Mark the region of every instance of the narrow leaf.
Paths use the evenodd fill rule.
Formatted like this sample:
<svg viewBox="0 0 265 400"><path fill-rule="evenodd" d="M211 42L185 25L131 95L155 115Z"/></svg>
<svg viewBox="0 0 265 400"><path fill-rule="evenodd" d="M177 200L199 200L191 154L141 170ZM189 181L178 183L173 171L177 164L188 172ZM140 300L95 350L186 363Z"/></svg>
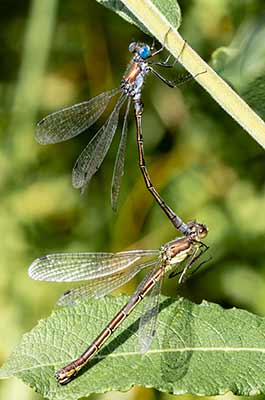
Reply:
<svg viewBox="0 0 265 400"><path fill-rule="evenodd" d="M181 23L181 12L177 0L152 0L151 2L156 6L168 21L174 28L178 29ZM150 35L149 31L148 31L143 23L125 6L121 0L96 0L101 4L115 12L120 16L130 23L134 24L140 28L141 30Z"/></svg>
<svg viewBox="0 0 265 400"><path fill-rule="evenodd" d="M93 392L100 393L112 390L126 391L135 384L177 394L190 393L210 396L224 393L229 390L238 395L250 395L265 393L265 319L238 309L223 310L220 306L204 302L198 306L185 299L175 300L162 296L156 335L149 350L141 356L137 337L139 320L144 304L139 305L101 350L87 365L74 380L62 387L55 381L54 372L81 354L106 324L124 304L128 300L128 296L119 296L81 302L78 306L54 311L50 317L42 321L30 332L24 335L20 343L0 371L1 378L14 376L18 377L41 393L44 397L56 400L63 399L77 399L88 395Z"/></svg>

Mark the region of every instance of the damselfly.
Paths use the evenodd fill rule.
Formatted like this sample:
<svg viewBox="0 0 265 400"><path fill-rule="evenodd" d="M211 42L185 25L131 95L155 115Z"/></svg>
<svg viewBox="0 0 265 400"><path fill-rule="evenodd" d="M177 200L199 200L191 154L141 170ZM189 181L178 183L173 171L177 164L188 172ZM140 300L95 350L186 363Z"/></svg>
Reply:
<svg viewBox="0 0 265 400"><path fill-rule="evenodd" d="M113 96L120 95L109 117L79 156L73 168L72 179L73 186L83 191L99 168L107 153L118 125L120 109L128 98L122 129L120 142L117 154L112 178L111 197L112 208L116 210L120 188L121 178L124 172L124 165L127 137L127 120L131 102L133 103L137 129L137 141L139 157L139 165L148 189L175 227L185 234L189 233L188 227L163 200L153 185L146 167L144 156L142 128L141 123L143 108L143 104L141 100L141 94L145 76L150 72L172 88L183 82L194 78L188 73L177 81L171 81L163 77L152 66L158 66L168 68L173 66L177 60L173 64L169 64L169 57L163 62L155 62L149 60L164 50L164 46L155 51L153 47L143 43L133 42L129 45L129 51L134 54L129 66L122 79L120 87L100 94L92 99L63 109L53 113L42 119L37 125L36 138L39 143L44 144L56 143L70 139L81 133L95 123L104 111Z"/></svg>
<svg viewBox="0 0 265 400"><path fill-rule="evenodd" d="M54 281L58 282L88 280L88 283L80 287L71 289L65 292L57 303L61 305L70 305L75 303L77 299L88 296L98 298L103 296L127 282L143 269L149 267L154 267L145 277L127 303L107 325L88 348L79 357L56 372L56 378L60 384L66 384L77 374L98 351L115 330L141 300L150 292L139 324L139 341L141 353L145 353L150 345L156 329L156 319L159 309L159 295L163 276L170 271L170 277L180 273L179 283L183 281L190 267L208 248L201 240L207 235L208 231L205 225L193 221L187 224L189 229L189 234L176 239L162 246L160 250L135 250L116 253L85 253L57 254L49 255L39 258L33 262L29 269L29 276L34 279L45 281ZM184 267L181 271L180 265L185 261Z"/></svg>

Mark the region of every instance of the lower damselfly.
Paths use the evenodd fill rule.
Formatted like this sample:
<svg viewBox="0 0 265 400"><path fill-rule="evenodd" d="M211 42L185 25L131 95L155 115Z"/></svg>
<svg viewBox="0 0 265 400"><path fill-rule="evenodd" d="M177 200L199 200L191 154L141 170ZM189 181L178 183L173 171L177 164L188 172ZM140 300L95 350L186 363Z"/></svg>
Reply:
<svg viewBox="0 0 265 400"><path fill-rule="evenodd" d="M147 169L144 157L143 138L141 124L143 105L141 97L145 76L150 72L170 87L174 88L183 82L194 78L189 74L182 75L176 82L169 80L162 76L153 66L168 68L173 67L178 60L170 63L170 56L163 62L150 61L163 50L164 46L157 50L144 43L132 42L129 46L129 52L134 54L132 59L123 77L119 88L104 92L87 101L67 107L51 114L44 118L37 124L36 137L37 141L42 144L48 144L60 142L70 139L78 135L95 123L102 114L113 97L118 94L118 99L108 119L93 137L78 158L73 168L72 177L73 186L83 191L99 168L103 161L109 149L118 126L120 110L127 100L127 104L121 132L121 136L112 176L111 199L112 208L116 211L122 176L124 172L124 166L127 138L127 121L131 102L133 105L137 128L137 141L139 157L139 165L147 187L161 208L176 228L185 235L189 233L188 225L182 221L164 201L153 185Z"/></svg>
<svg viewBox="0 0 265 400"><path fill-rule="evenodd" d="M86 284L66 291L58 301L58 305L73 305L79 299L85 297L100 298L129 281L139 272L143 269L153 267L138 286L126 305L114 317L85 351L79 357L56 372L55 376L60 384L67 384L95 355L106 341L143 298L149 293L139 325L139 338L140 350L143 355L150 346L156 330L156 321L159 310L159 296L164 275L168 272L170 277L180 274L179 283L183 282L191 265L209 248L201 240L206 237L208 231L205 225L193 221L188 223L189 234L176 239L162 246L160 250L134 250L116 253L85 253L53 254L44 256L35 260L29 268L29 276L34 279L44 281L54 281L58 282L88 280Z"/></svg>

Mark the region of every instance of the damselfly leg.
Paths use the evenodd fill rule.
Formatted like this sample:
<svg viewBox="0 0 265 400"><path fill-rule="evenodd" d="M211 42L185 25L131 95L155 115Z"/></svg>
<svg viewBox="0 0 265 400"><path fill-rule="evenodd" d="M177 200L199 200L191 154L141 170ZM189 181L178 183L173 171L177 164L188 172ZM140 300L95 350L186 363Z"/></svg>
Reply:
<svg viewBox="0 0 265 400"><path fill-rule="evenodd" d="M178 269L174 270L169 274L169 278L172 278L178 275L180 275L179 281L178 279L179 284L184 283L184 282L187 278L187 273L188 271L192 266L209 248L210 247L206 245L202 242L199 243L199 241L197 242L198 246L194 249L194 253L190 255L184 268L180 272ZM204 263L208 261L207 259L206 261L202 261L191 273L191 275L197 272L197 271Z"/></svg>

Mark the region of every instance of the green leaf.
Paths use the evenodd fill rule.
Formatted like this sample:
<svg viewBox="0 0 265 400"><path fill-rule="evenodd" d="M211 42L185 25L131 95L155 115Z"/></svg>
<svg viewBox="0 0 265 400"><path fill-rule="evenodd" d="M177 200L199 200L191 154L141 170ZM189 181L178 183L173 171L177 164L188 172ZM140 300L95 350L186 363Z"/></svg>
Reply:
<svg viewBox="0 0 265 400"><path fill-rule="evenodd" d="M151 7L154 4L161 13L161 17L166 19L174 28L178 29L181 23L181 12L177 0L153 0L149 2ZM101 4L115 12L120 16L130 23L134 24L147 34L151 35L151 34L144 25L144 21L141 22L123 3L121 0L96 0Z"/></svg>
<svg viewBox="0 0 265 400"><path fill-rule="evenodd" d="M251 107L263 118L265 118L265 76L263 75L256 78L251 81L246 83L246 85L242 91L242 96Z"/></svg>
<svg viewBox="0 0 265 400"><path fill-rule="evenodd" d="M264 38L265 30L264 25L259 23L259 17L251 22L242 24L239 30L228 47L222 47L216 50L212 55L211 62L215 70L219 72L237 91L241 95L251 108L252 108L263 118L265 117L264 94L264 58L265 54L264 45Z"/></svg>
<svg viewBox="0 0 265 400"><path fill-rule="evenodd" d="M55 311L49 318L41 321L31 332L24 335L20 343L0 371L0 376L4 378L14 376L18 377L42 394L46 398L55 399L78 399L94 392L98 393L114 390L125 391L135 384L177 394L190 393L210 396L224 393L229 390L238 395L251 395L265 392L265 320L242 310L235 309L225 310L217 305L204 302L198 306L185 299L175 300L162 296L156 335L148 352L144 355L140 355L137 337L138 324L143 304L139 305L77 377L67 385L61 387L56 381L54 375L55 371L80 355L106 324L124 304L128 299L128 295L94 300L85 300L77 306Z"/></svg>

